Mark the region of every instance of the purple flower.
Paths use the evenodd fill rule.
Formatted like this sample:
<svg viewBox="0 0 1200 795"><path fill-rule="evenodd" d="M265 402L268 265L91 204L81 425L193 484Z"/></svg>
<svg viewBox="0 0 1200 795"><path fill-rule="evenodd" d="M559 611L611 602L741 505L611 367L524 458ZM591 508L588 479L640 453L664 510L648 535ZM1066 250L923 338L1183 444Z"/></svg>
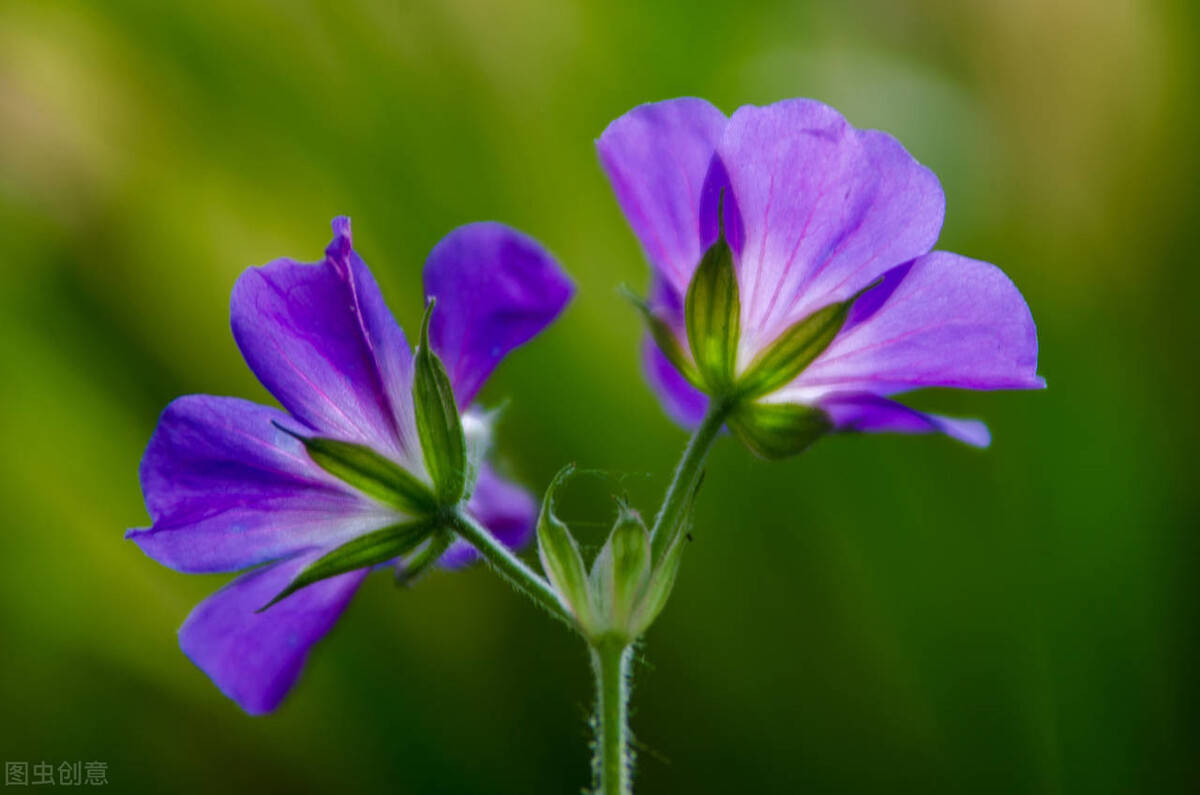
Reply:
<svg viewBox="0 0 1200 795"><path fill-rule="evenodd" d="M322 262L307 265L286 258L244 272L234 287L231 308L232 333L250 367L283 407L283 411L234 398L193 395L177 399L165 409L141 463L141 484L153 525L127 533L152 559L182 572L227 572L253 568L196 607L179 631L182 650L246 711L257 715L274 709L297 679L310 647L328 631L370 570L366 568L318 581L256 614L307 566L342 543L409 518L353 488L315 464L298 438L317 436L365 445L428 482L414 417L412 353L365 263L352 248L349 219L333 221L334 237ZM481 385L506 353L536 335L562 311L573 289L552 258L534 240L497 223L477 223L454 230L434 248L425 266L425 289L438 300L430 331L431 348L443 359L468 432L487 423L470 405ZM527 540L537 513L531 496L482 465L467 509L505 544L516 548ZM460 540L439 560L451 568L471 561L474 552Z"/></svg>
<svg viewBox="0 0 1200 795"><path fill-rule="evenodd" d="M836 110L813 100L795 99L764 107L744 106L728 118L705 100L686 98L639 106L610 124L596 144L620 204L654 269L649 306L688 350L682 304L701 256L718 237L718 208L723 200L725 236L733 253L740 307L735 372L742 375L789 329L825 307L852 300L832 341L792 379L758 398L764 404L797 404L821 409L832 428L847 431L941 432L974 445L987 446L990 434L982 423L921 413L894 401L890 396L917 388L1028 389L1045 387L1036 372L1037 340L1031 312L1013 283L993 265L945 252L931 252L943 223L945 200L938 180L887 133L853 128ZM708 402L648 336L645 348L647 376L672 417L686 425L698 424Z"/></svg>

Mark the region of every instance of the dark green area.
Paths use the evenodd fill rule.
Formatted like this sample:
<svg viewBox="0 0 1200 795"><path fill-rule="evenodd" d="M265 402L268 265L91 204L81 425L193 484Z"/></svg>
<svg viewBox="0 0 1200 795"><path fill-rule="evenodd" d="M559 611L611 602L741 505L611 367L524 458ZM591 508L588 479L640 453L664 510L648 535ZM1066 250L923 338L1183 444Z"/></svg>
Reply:
<svg viewBox="0 0 1200 795"><path fill-rule="evenodd" d="M201 392L270 400L242 363L228 329L229 291L242 268L281 256L318 260L340 213L413 341L424 304L419 270L432 245L455 225L488 218L510 223L542 240L571 272L579 294L560 322L501 366L481 396L488 406L508 401L498 432L503 470L539 492L566 461L614 473L567 488L557 507L592 558L613 520L613 491L651 517L685 440L641 383L639 348L643 325L615 290L622 282L643 290L648 271L598 165L592 142L610 120L641 101L700 94L730 112L739 104L810 95L834 104L858 126L888 129L942 178L949 205L940 247L1000 264L1026 295L1039 326L1046 392L915 394L914 406L987 419L996 441L985 453L936 437L827 437L793 460L761 462L726 436L712 454L674 594L633 665L640 793L1164 793L1196 790L1197 704L1198 346L1200 13L1194 2L682 2L267 2L259 0L0 3L0 431L4 526L0 541L0 756L7 761L107 760L112 792L576 793L587 781L590 672L583 644L485 569L427 575L409 590L372 576L278 714L261 720L240 714L179 651L174 633L192 606L228 577L179 575L150 561L121 533L146 521L135 473L159 411L176 395Z"/></svg>

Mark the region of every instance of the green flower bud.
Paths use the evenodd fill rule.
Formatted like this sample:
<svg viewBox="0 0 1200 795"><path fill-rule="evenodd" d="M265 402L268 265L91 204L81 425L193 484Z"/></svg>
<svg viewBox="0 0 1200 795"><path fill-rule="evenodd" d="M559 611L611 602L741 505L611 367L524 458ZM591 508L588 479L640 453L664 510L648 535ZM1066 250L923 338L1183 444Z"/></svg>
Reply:
<svg viewBox="0 0 1200 795"><path fill-rule="evenodd" d="M636 637L631 628L631 619L649 579L651 567L651 554L649 533L639 514L622 501L619 505L619 514L611 534L593 564L590 579L602 621L610 631L618 633L630 640Z"/></svg>

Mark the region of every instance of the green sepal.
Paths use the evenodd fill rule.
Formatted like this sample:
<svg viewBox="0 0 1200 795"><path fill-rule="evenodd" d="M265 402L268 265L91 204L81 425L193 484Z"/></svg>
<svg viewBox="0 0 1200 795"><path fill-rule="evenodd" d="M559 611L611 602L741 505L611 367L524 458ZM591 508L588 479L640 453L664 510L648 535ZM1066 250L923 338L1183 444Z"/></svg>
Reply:
<svg viewBox="0 0 1200 795"><path fill-rule="evenodd" d="M311 584L348 572L376 565L408 553L440 528L435 520L427 518L393 525L358 537L336 548L315 561L298 574L287 587L256 612L262 612L293 593Z"/></svg>
<svg viewBox="0 0 1200 795"><path fill-rule="evenodd" d="M644 634L664 608L673 590L684 549L691 539L688 530L691 526L696 496L703 479L703 474L694 487L676 528L672 532L661 535L669 540L662 552L652 548L654 567L630 622L631 637L637 638ZM657 546L659 538L655 537L653 545Z"/></svg>
<svg viewBox="0 0 1200 795"><path fill-rule="evenodd" d="M591 596L586 568L577 544L568 527L554 514L554 504L558 489L574 473L574 464L567 464L554 478L546 490L537 524L538 554L542 567L551 583L562 600L575 616L585 634L591 634L595 627L595 612Z"/></svg>
<svg viewBox="0 0 1200 795"><path fill-rule="evenodd" d="M814 407L792 403L759 403L746 401L739 404L727 421L727 425L734 435L759 457L770 460L782 459L799 453L833 428L832 419L823 411Z"/></svg>
<svg viewBox="0 0 1200 795"><path fill-rule="evenodd" d="M322 437L304 437L276 423L275 427L300 441L304 446L309 456L320 468L367 495L409 514L418 516L430 513L436 509L437 501L429 486L397 464L366 446Z"/></svg>
<svg viewBox="0 0 1200 795"><path fill-rule="evenodd" d="M423 576L445 553L456 537L447 527L433 533L425 545L404 561L404 566L396 571L395 583L398 587L411 585Z"/></svg>
<svg viewBox="0 0 1200 795"><path fill-rule="evenodd" d="M650 576L630 622L630 631L632 638L640 637L649 628L665 606L673 589L684 548L688 542L687 533L680 533L672 542Z"/></svg>
<svg viewBox="0 0 1200 795"><path fill-rule="evenodd" d="M755 357L737 381L737 391L740 396L751 399L767 394L789 383L823 353L842 329L850 309L859 297L879 282L875 282L846 300L825 306L789 327Z"/></svg>
<svg viewBox="0 0 1200 795"><path fill-rule="evenodd" d="M692 354L706 391L710 394L723 394L729 391L734 381L738 343L740 334L740 297L732 251L727 242L722 228L720 235L704 254L689 284L685 301L685 323Z"/></svg>
<svg viewBox="0 0 1200 795"><path fill-rule="evenodd" d="M634 638L629 631L630 617L648 581L651 567L650 535L638 513L620 500L618 517L608 539L594 562L590 576L593 590L597 595L600 608L608 628Z"/></svg>
<svg viewBox="0 0 1200 795"><path fill-rule="evenodd" d="M653 536L651 541L652 563L657 566L666 555L666 550L672 546L676 538L685 534L691 521L696 500L706 476L706 471L701 470L683 508L673 526L664 526Z"/></svg>
<svg viewBox="0 0 1200 795"><path fill-rule="evenodd" d="M429 325L435 302L431 297L423 319L420 340L414 359L413 396L416 424L426 466L434 485L434 492L441 505L456 505L464 496L467 478L467 458L465 437L452 388L444 366L429 344Z"/></svg>
<svg viewBox="0 0 1200 795"><path fill-rule="evenodd" d="M703 381L695 364L683 347L678 337L667 322L652 309L647 301L622 284L620 291L641 313L648 329L658 348L681 375L693 385L699 388L703 387Z"/></svg>

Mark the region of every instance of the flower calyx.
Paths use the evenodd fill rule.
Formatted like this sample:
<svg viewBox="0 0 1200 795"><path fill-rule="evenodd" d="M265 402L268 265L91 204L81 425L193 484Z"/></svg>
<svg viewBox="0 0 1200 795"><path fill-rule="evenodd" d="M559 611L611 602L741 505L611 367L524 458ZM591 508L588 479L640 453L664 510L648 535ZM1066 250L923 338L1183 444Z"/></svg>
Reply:
<svg viewBox="0 0 1200 795"><path fill-rule="evenodd" d="M689 509L675 528L670 528L654 542L640 515L623 499L617 498L618 515L608 537L589 568L585 563L579 547L569 528L554 512L556 493L575 470L569 465L557 474L547 490L537 528L539 557L546 575L565 606L574 617L580 632L593 644L608 642L630 643L642 636L661 612L672 590L688 534L683 528L691 521Z"/></svg>

